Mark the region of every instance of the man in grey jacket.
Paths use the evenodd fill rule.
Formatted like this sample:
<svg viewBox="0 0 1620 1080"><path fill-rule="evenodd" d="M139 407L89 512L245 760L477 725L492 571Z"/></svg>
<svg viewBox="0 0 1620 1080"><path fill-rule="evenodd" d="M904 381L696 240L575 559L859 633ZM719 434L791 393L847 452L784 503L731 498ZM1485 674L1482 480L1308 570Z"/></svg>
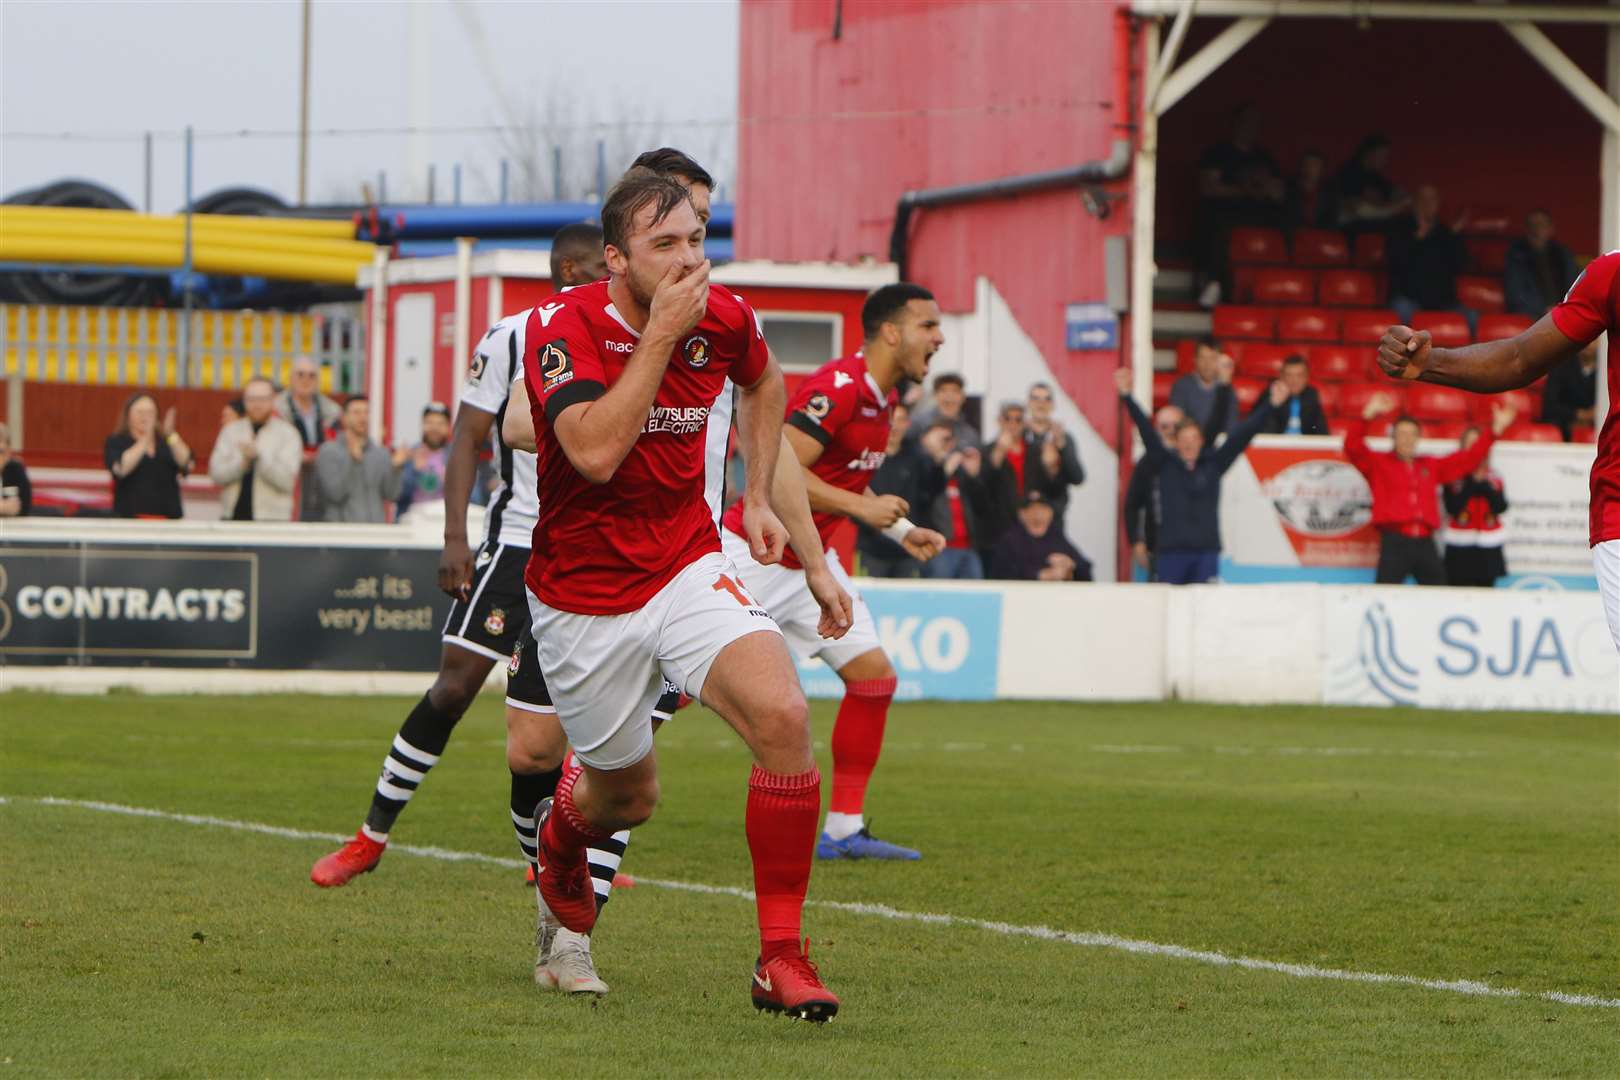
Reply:
<svg viewBox="0 0 1620 1080"><path fill-rule="evenodd" d="M393 503L399 495L402 468L409 452L403 448L390 452L369 440L369 400L358 394L344 404L338 436L320 446L315 459L315 475L319 488L324 521L332 522L365 523L386 521L386 506Z"/></svg>
<svg viewBox="0 0 1620 1080"><path fill-rule="evenodd" d="M302 462L302 442L294 426L274 414L274 387L268 379L256 376L245 385L242 397L244 416L222 427L209 458L209 475L222 489L222 518L241 521L290 521L293 516L293 496Z"/></svg>

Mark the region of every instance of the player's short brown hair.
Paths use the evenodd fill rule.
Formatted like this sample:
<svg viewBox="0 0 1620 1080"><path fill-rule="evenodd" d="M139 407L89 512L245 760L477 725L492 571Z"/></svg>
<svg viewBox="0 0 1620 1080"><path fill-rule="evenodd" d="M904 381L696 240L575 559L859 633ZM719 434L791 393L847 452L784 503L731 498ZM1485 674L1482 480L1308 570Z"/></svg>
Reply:
<svg viewBox="0 0 1620 1080"><path fill-rule="evenodd" d="M662 175L682 178L695 185L704 186L712 192L716 185L711 174L683 151L670 147L663 147L641 153L632 163L632 168L645 168Z"/></svg>
<svg viewBox="0 0 1620 1080"><path fill-rule="evenodd" d="M683 202L690 202L688 191L675 181L644 167L634 167L628 171L609 192L601 212L603 243L627 252L627 240L637 214L650 204L656 208L651 224L660 223Z"/></svg>

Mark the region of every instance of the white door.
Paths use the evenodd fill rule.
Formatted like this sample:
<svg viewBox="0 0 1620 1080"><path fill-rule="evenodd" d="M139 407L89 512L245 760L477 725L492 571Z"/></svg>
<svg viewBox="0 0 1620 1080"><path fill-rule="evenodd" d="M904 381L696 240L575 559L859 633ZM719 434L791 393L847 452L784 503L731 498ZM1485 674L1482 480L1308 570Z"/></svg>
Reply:
<svg viewBox="0 0 1620 1080"><path fill-rule="evenodd" d="M396 298L393 309L392 408L388 441L395 445L407 445L415 442L419 436L422 411L431 399L434 315L434 297L428 293L415 293Z"/></svg>

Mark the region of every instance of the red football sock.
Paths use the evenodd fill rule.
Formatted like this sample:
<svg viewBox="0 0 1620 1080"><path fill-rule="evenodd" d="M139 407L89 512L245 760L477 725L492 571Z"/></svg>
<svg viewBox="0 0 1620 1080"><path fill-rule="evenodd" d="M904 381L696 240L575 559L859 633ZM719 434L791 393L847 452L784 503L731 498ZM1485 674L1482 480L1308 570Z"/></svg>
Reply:
<svg viewBox="0 0 1620 1080"><path fill-rule="evenodd" d="M556 790L552 810L540 835L540 841L548 860L568 865L585 858L585 850L611 839L611 833L596 828L580 812L573 799L573 789L582 772L577 769L565 772Z"/></svg>
<svg viewBox="0 0 1620 1080"><path fill-rule="evenodd" d="M848 682L831 737L833 764L833 779L829 810L834 813L857 815L862 814L866 789L880 754L888 709L897 685L897 677Z"/></svg>
<svg viewBox="0 0 1620 1080"><path fill-rule="evenodd" d="M761 959L767 961L784 953L797 953L801 947L801 914L811 869L820 805L820 772L816 769L796 775L772 774L755 765L750 776L746 815L746 831L754 868L756 900L761 937Z"/></svg>

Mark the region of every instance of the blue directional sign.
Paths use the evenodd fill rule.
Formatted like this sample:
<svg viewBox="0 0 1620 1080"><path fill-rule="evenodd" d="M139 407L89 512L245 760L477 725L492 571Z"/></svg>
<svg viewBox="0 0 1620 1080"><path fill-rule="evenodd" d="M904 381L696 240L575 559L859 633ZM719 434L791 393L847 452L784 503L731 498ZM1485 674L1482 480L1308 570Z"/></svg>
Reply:
<svg viewBox="0 0 1620 1080"><path fill-rule="evenodd" d="M1065 312L1067 348L1072 351L1085 350L1114 350L1118 348L1118 323L1116 315L1105 303L1077 303L1067 305Z"/></svg>

